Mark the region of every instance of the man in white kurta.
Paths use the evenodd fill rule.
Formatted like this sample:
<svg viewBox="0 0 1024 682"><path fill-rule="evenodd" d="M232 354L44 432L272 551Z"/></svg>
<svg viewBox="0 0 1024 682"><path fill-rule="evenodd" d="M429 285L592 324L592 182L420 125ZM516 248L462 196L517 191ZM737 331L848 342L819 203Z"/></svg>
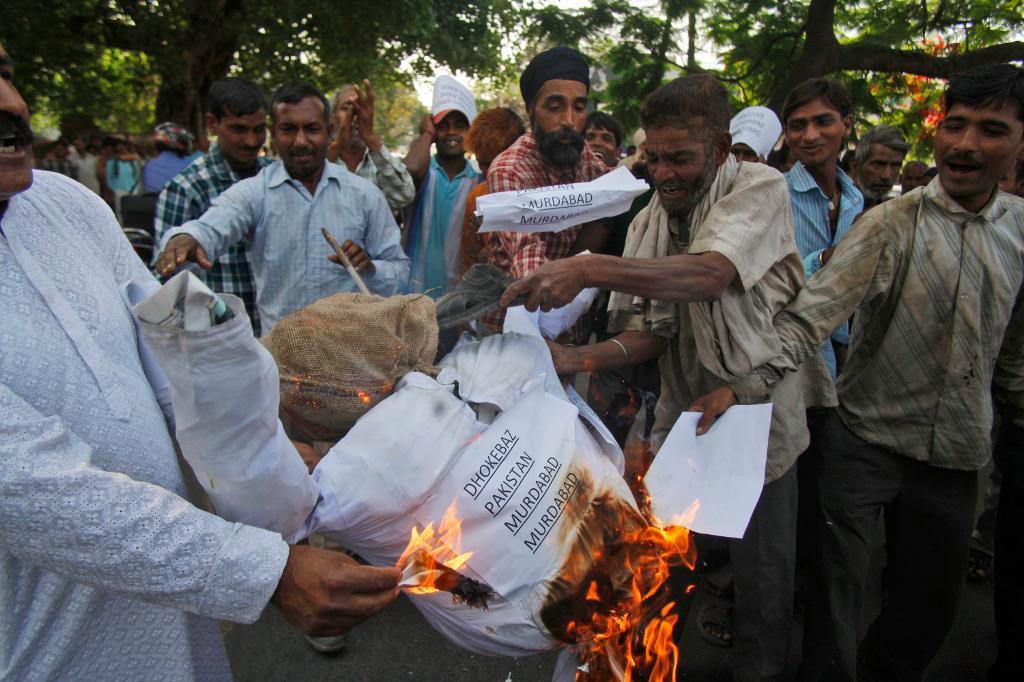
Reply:
<svg viewBox="0 0 1024 682"><path fill-rule="evenodd" d="M273 596L285 616L306 632L332 634L378 611L396 595L397 570L347 567L311 548L289 547L277 533L223 520L189 504L168 428L169 405L160 406L143 365L135 324L122 294L130 280L144 293L157 285L131 248L106 204L84 187L60 175L31 169L31 134L26 107L14 87L11 61L0 45L0 680L192 680L231 679L216 619L254 622ZM351 593L359 598L354 619L345 614ZM335 582L334 590L318 591L325 582Z"/></svg>
<svg viewBox="0 0 1024 682"><path fill-rule="evenodd" d="M214 617L249 623L257 619L276 588L289 551L279 534L221 520L190 505L164 416L141 367L134 324L118 288L131 279L153 282L100 199L59 175L36 171L32 188L11 198L0 225L0 453L0 678L129 679L148 671L164 679L228 678L230 674Z"/></svg>

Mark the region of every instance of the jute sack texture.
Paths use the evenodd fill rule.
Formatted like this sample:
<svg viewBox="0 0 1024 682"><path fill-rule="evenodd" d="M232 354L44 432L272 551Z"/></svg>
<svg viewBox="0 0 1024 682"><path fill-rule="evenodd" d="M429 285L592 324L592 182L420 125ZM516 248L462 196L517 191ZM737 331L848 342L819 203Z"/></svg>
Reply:
<svg viewBox="0 0 1024 682"><path fill-rule="evenodd" d="M280 376L280 410L282 420L291 439L310 441L338 441L361 415L393 392L397 380L410 371L437 374L433 364L438 342L438 329L434 302L423 294L387 297L354 293L340 293L319 300L285 317L261 341L274 357Z"/></svg>

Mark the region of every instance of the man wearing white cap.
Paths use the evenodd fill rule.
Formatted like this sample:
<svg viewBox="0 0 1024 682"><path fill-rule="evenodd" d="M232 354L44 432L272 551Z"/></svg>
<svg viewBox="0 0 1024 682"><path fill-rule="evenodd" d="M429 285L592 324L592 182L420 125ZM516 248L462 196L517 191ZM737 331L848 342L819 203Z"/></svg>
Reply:
<svg viewBox="0 0 1024 682"><path fill-rule="evenodd" d="M765 163L768 155L774 147L782 132L782 125L775 113L769 108L761 106L752 106L742 110L731 119L729 131L732 137L732 145L730 151L738 161L743 161Z"/></svg>
<svg viewBox="0 0 1024 682"><path fill-rule="evenodd" d="M406 212L403 230L404 245L412 264L408 289L412 292L425 292L435 299L446 293L459 279L461 228L469 190L481 181L481 175L465 158L464 139L477 112L472 94L466 87L451 76L441 75L435 82L431 115L423 117L420 136L411 144L405 163L418 189L416 200ZM436 144L436 155L430 156L431 144Z"/></svg>

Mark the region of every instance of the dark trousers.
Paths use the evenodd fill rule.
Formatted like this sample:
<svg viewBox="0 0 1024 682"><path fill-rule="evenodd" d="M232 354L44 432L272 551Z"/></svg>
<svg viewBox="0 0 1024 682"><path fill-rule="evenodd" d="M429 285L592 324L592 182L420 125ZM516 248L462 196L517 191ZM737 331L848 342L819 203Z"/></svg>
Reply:
<svg viewBox="0 0 1024 682"><path fill-rule="evenodd" d="M870 444L849 431L835 413L824 427L823 457L819 465L818 485L821 520L818 529L820 555L814 564L818 579L814 581L805 626L803 680L858 680L858 626L861 619L864 589L875 530L884 509L885 517L887 564L882 577L885 596L881 613L870 628L862 648L861 678L907 682L919 680L948 633L956 615L966 570L968 541L971 532L977 491L977 472L940 469Z"/></svg>
<svg viewBox="0 0 1024 682"><path fill-rule="evenodd" d="M733 563L735 603L733 614L734 640L729 661L734 680L739 682L784 679L789 651L793 624L793 607L792 598L795 570L795 544L797 509L797 470L795 466L780 478L764 486L743 538L729 541L730 558Z"/></svg>
<svg viewBox="0 0 1024 682"><path fill-rule="evenodd" d="M995 530L995 565L994 604L998 649L998 658L988 677L993 682L1018 682L1024 679L1024 430L1004 414L994 453L997 463L1004 470Z"/></svg>

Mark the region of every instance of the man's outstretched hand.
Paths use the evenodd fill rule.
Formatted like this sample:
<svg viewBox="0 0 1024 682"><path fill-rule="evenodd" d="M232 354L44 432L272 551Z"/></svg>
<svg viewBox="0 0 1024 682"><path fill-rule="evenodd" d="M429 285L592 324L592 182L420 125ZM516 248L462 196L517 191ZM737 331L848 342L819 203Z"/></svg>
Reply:
<svg viewBox="0 0 1024 682"><path fill-rule="evenodd" d="M362 566L344 553L297 545L289 547L289 557L272 600L285 618L304 634L321 637L341 635L387 607L399 594L398 584L401 574L398 569Z"/></svg>
<svg viewBox="0 0 1024 682"><path fill-rule="evenodd" d="M702 415L697 424L696 432L698 436L705 434L719 417L730 407L737 403L737 397L733 390L727 386L723 386L697 399L689 408L688 412L701 412Z"/></svg>
<svg viewBox="0 0 1024 682"><path fill-rule="evenodd" d="M512 283L505 291L500 300L501 307L509 307L517 297L524 295L528 296L525 306L531 312L539 308L545 312L568 305L587 285L583 269L589 256L575 256L546 262L531 274Z"/></svg>
<svg viewBox="0 0 1024 682"><path fill-rule="evenodd" d="M188 261L195 262L208 271L213 265L209 259L206 252L196 239L188 235L179 234L169 240L163 252L158 258L156 265L156 269L159 275L166 277L175 273L179 266Z"/></svg>

